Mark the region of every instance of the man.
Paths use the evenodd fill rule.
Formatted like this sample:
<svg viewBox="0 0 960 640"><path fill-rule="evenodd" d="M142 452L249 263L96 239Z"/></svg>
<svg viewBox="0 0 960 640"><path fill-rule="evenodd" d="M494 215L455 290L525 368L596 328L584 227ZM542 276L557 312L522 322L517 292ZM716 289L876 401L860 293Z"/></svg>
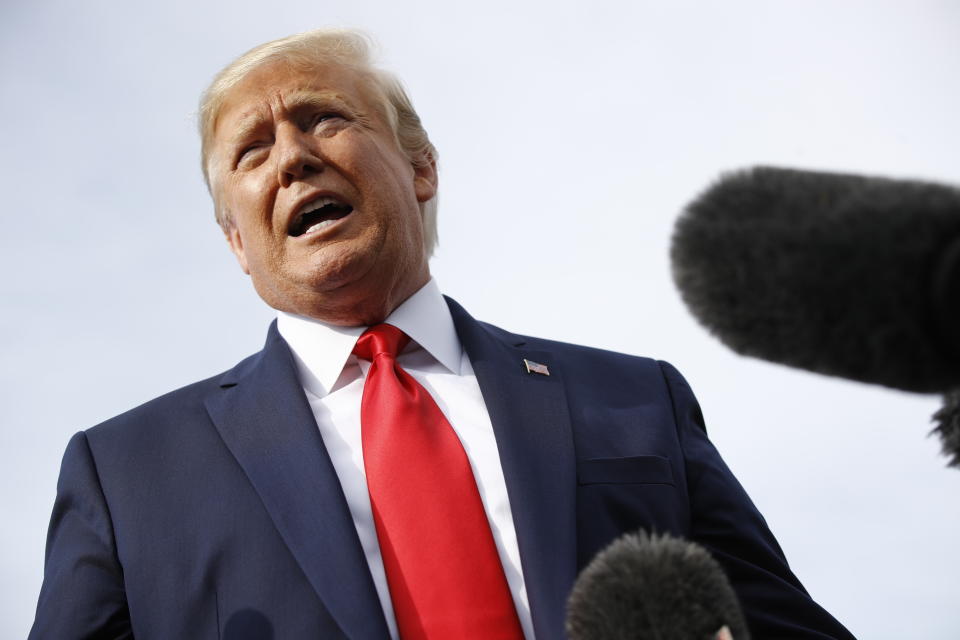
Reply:
<svg viewBox="0 0 960 640"><path fill-rule="evenodd" d="M539 638L562 638L565 600L578 570L620 533L642 528L686 536L706 546L725 568L741 599L754 637L849 638L847 631L811 600L791 572L765 523L706 438L697 402L681 376L666 363L520 336L475 321L432 282L427 261L435 239L436 153L398 82L370 65L365 39L349 31L314 31L261 45L220 72L200 103L204 170L226 240L259 294L279 314L263 350L219 376L188 386L74 436L65 454L50 530L45 575L31 638Z"/></svg>

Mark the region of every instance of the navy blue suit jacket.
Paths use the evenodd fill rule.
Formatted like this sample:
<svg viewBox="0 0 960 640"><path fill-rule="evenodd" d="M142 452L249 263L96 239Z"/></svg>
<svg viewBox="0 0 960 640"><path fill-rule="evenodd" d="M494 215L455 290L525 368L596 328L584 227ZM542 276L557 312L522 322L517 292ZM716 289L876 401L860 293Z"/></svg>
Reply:
<svg viewBox="0 0 960 640"><path fill-rule="evenodd" d="M223 375L185 387L74 436L65 453L48 537L45 574L31 639L110 638L166 639L216 638L384 640L387 627L347 504L300 384L289 348L272 326L264 349ZM725 568L740 597L755 638L850 638L849 633L809 597L790 570L765 522L706 437L698 404L685 381L671 365L647 359L515 335L476 321L451 300L456 329L474 369L493 424L512 509L537 640L562 639L565 600L579 569L619 534L639 528L677 534L704 544ZM550 376L527 373L524 358L549 366Z"/></svg>

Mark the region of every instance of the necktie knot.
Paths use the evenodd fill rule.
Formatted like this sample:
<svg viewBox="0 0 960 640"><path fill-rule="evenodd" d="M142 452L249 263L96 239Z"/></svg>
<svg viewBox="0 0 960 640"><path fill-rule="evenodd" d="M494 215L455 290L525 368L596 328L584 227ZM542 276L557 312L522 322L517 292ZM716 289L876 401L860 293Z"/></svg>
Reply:
<svg viewBox="0 0 960 640"><path fill-rule="evenodd" d="M359 338L352 352L358 357L372 362L379 355L386 355L394 360L410 340L408 336L396 327L388 324L378 324L367 329Z"/></svg>

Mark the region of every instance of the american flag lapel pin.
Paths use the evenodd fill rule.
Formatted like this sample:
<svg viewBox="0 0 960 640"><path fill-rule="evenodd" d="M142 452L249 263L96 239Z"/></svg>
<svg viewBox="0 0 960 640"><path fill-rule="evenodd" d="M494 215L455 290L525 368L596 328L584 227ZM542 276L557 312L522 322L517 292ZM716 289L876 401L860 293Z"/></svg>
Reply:
<svg viewBox="0 0 960 640"><path fill-rule="evenodd" d="M527 373L533 373L546 376L550 375L549 369L546 365L542 364L526 359L523 360Z"/></svg>

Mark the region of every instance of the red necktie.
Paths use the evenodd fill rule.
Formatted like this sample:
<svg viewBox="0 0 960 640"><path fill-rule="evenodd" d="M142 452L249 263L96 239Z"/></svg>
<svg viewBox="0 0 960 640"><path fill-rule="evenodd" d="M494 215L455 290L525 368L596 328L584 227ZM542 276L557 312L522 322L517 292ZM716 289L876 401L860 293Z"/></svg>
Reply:
<svg viewBox="0 0 960 640"><path fill-rule="evenodd" d="M372 363L366 377L361 407L363 457L374 520L401 640L522 640L523 634L470 465L458 437L429 393L410 375L396 364L395 357L410 340L401 330L382 323L367 330L358 340L353 354Z"/></svg>

